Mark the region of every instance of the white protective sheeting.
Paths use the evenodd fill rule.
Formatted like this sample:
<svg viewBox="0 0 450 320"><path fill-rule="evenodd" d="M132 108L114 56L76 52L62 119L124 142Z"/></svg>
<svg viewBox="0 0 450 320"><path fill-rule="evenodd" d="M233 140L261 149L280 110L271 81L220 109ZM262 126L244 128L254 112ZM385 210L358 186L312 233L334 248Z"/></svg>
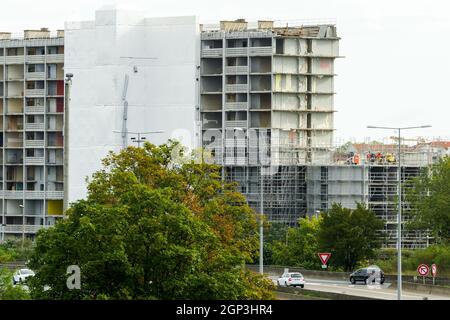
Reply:
<svg viewBox="0 0 450 320"><path fill-rule="evenodd" d="M162 134L146 135L147 140L157 144L165 143L169 138L177 138L190 147L195 147L195 107L198 103L196 97L196 76L198 61L198 40L199 34L197 18L193 16L169 18L145 18L138 12L118 9L114 7L106 7L96 12L96 21L66 23L65 38L65 73L74 73L71 95L69 118L69 147L68 202L86 197L85 179L101 167L101 159L105 157L109 151L119 151L122 145L122 135L113 131L122 131L123 104L122 96L126 74L129 78L126 99L129 105L128 110L127 131L140 132L163 130ZM128 145L133 145L130 138L137 136L130 134L127 140Z"/></svg>

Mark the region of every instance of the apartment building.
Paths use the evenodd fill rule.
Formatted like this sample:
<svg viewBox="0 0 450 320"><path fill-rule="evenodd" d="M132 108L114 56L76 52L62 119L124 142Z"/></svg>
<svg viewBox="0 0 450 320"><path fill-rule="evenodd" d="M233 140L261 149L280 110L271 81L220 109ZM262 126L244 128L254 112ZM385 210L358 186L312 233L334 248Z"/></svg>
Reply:
<svg viewBox="0 0 450 320"><path fill-rule="evenodd" d="M263 212L269 221L294 225L300 217L313 215L331 208L334 203L341 203L344 207L355 208L357 201L366 204L385 224L380 233L385 247L395 247L397 236L397 181L399 173L405 191L411 178L417 176L423 168L439 158L436 154L427 153L402 147L402 168L400 174L396 165L397 150L384 150L392 145L382 146L378 153L383 160L365 158L369 152L373 157L376 146L370 145L341 159L338 151L333 144L333 137L335 60L339 57L339 38L334 24L326 23L318 24L260 21L253 23L241 19L233 21L221 21L219 25L202 25L200 29L201 43L200 83L199 87L202 146L210 152L215 162L223 166L223 177L228 180L238 182L239 190L246 195L249 204L258 212ZM427 232L403 231L403 247L414 248L425 247L431 242ZM409 205L404 201L402 206L404 212L402 224L408 220Z"/></svg>
<svg viewBox="0 0 450 320"><path fill-rule="evenodd" d="M200 104L200 114L203 146L212 153L216 162L224 166L224 176L231 180L237 180L251 205L268 216L270 221L294 224L299 217L306 215L306 201L305 164L328 163L331 159L331 148L333 140L334 86L334 62L338 55L339 38L334 24L316 24L276 23L272 21L260 21L253 23L241 19L234 21L221 21L218 26L201 25Z"/></svg>
<svg viewBox="0 0 450 320"><path fill-rule="evenodd" d="M64 31L52 33L46 29L40 30L25 30L23 35L16 36L9 33L0 33L0 157L1 164L0 181L1 238L12 236L32 237L42 227L54 224L63 215L63 191L64 187L63 168L64 76L63 68L64 60Z"/></svg>

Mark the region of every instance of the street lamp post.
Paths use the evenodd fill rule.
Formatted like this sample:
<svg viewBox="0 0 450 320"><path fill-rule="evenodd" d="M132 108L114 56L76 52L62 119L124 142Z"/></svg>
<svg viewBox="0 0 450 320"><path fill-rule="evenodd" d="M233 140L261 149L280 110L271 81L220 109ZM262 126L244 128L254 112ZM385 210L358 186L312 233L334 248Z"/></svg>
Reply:
<svg viewBox="0 0 450 320"><path fill-rule="evenodd" d="M264 191L263 170L263 166L261 163L260 182L260 209L261 213L260 230L260 248L259 267L259 271L262 276L263 274L263 262L264 264L263 257L263 229L264 209Z"/></svg>
<svg viewBox="0 0 450 320"><path fill-rule="evenodd" d="M397 230L397 299L400 300L402 299L402 264L401 260L402 244L402 202L401 179L401 131L411 129L428 128L432 126L428 125L422 125L424 126L406 127L385 127L371 126L367 126L367 128L372 129L379 129L398 130L398 157L397 161L398 165L397 189L398 199L398 207Z"/></svg>
<svg viewBox="0 0 450 320"><path fill-rule="evenodd" d="M69 164L69 116L70 108L69 108L72 83L73 73L67 73L64 83L65 84L64 101L64 108L63 121L64 125L63 132L63 167L64 187L63 208L64 212L68 207L69 183L68 184ZM45 218L45 209L43 212L43 225L45 226L46 223Z"/></svg>
<svg viewBox="0 0 450 320"><path fill-rule="evenodd" d="M21 204L18 206L21 208L22 212L22 247L23 249L25 238L25 224L26 220L25 222L24 210L24 206L25 205Z"/></svg>
<svg viewBox="0 0 450 320"><path fill-rule="evenodd" d="M138 136L137 139L133 137L130 139L134 142L138 144L138 148L140 148L140 144L146 141L146 137L142 137L141 139L141 133L138 133L137 136Z"/></svg>

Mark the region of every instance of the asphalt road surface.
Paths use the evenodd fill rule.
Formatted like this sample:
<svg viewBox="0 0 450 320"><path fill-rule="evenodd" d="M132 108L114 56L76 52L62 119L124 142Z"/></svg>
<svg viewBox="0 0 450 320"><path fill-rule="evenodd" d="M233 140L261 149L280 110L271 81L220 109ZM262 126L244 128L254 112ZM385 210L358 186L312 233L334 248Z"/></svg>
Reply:
<svg viewBox="0 0 450 320"><path fill-rule="evenodd" d="M397 300L397 292L395 288L390 288L390 283L385 283L382 285L366 285L362 283L353 285L350 282L338 280L314 279L305 277L305 288L312 290L344 294L386 300ZM432 294L402 290L402 300L422 300L426 299L431 300L450 300L450 296L441 296ZM276 284L278 277L274 276L269 276L274 282Z"/></svg>

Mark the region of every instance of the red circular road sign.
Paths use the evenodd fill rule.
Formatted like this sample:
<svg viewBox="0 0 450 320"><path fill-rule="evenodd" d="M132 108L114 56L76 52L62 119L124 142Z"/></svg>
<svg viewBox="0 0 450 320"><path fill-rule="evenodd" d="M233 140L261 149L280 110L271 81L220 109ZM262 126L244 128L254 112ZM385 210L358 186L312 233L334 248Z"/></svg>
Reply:
<svg viewBox="0 0 450 320"><path fill-rule="evenodd" d="M437 273L437 268L436 264L432 264L431 268L432 276L435 277Z"/></svg>
<svg viewBox="0 0 450 320"><path fill-rule="evenodd" d="M424 276L428 275L429 271L429 266L425 264L420 264L417 269L418 273L422 276Z"/></svg>

